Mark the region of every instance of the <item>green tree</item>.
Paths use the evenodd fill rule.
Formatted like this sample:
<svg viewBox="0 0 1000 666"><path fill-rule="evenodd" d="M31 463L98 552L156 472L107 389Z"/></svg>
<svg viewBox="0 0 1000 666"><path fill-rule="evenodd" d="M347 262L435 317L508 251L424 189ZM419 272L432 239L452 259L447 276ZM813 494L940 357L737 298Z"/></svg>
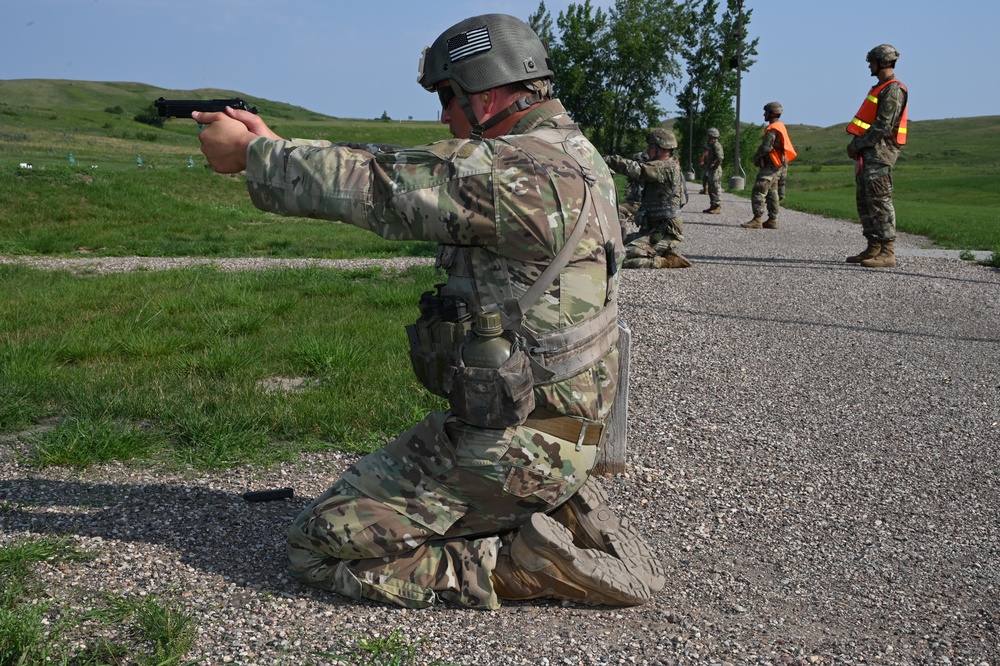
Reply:
<svg viewBox="0 0 1000 666"><path fill-rule="evenodd" d="M629 153L641 147L647 128L659 125L664 112L656 100L663 90L672 90L680 73L677 44L689 17L687 8L693 0L619 0L606 12L586 0L582 4L572 3L560 13L556 22L560 32L557 40L552 30L552 22L543 2L528 21L549 44L556 77L556 92L574 119L603 152Z"/></svg>
<svg viewBox="0 0 1000 666"><path fill-rule="evenodd" d="M700 161L707 131L711 126L719 129L728 164L734 166L735 144L735 113L734 104L738 83L738 71L746 72L755 62L757 38L748 42L744 39L752 10L744 10L740 21L741 0L726 0L726 10L719 16L720 4L718 0L701 0L691 8L681 50L688 79L675 98L681 115L674 124L680 134L680 156L683 164L700 175ZM745 153L747 147L741 136L741 153ZM742 43L742 53L737 58ZM756 146L749 149L751 155ZM741 162L747 163L741 154Z"/></svg>
<svg viewBox="0 0 1000 666"><path fill-rule="evenodd" d="M543 0L536 11L528 17L527 22L547 47L555 43L555 35L553 29L553 22L550 14L546 8Z"/></svg>

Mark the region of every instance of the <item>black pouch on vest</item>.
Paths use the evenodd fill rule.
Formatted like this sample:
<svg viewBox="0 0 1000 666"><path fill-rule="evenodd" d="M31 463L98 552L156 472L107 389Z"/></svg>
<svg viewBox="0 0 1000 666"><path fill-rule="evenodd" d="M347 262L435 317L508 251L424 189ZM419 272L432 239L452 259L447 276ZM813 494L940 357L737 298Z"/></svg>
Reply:
<svg viewBox="0 0 1000 666"><path fill-rule="evenodd" d="M450 367L445 376L445 386L453 415L474 426L499 429L523 424L535 406L533 387L534 382L529 356L522 341L512 345L511 356L498 368L467 367L458 354L455 360L457 364Z"/></svg>
<svg viewBox="0 0 1000 666"><path fill-rule="evenodd" d="M413 324L405 327L410 347L409 354L415 375L424 387L433 393L442 397L449 397L444 385L446 372L454 363L455 357L473 326L473 317L468 312L466 304L457 297L440 295L441 285L436 285L437 293L428 291L422 294L419 305L422 316Z"/></svg>

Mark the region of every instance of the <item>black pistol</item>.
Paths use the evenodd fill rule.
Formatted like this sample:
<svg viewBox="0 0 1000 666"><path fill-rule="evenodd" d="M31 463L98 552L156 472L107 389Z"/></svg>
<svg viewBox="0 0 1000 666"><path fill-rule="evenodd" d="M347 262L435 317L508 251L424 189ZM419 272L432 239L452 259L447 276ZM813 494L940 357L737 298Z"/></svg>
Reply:
<svg viewBox="0 0 1000 666"><path fill-rule="evenodd" d="M258 108L248 105L242 98L201 100L169 100L161 97L154 102L160 116L178 118L191 118L192 111L223 112L227 106L237 109L244 110L258 115Z"/></svg>

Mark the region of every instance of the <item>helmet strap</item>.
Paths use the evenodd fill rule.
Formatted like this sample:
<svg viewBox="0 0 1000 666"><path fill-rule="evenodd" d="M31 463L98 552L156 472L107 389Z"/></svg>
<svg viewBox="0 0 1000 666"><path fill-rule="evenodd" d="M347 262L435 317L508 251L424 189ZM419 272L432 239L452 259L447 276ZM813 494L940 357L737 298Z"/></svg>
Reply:
<svg viewBox="0 0 1000 666"><path fill-rule="evenodd" d="M450 84L464 114L469 121L472 129L471 140L481 141L485 132L514 114L523 111L545 100L540 91L534 91L529 95L519 98L506 108L483 122L478 119L465 92L453 79Z"/></svg>

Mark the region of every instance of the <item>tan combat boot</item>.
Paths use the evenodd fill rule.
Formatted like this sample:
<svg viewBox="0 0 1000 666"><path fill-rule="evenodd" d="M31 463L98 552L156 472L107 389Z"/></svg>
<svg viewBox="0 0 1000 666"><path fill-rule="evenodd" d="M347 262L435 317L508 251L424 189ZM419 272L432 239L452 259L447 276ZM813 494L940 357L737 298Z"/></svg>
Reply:
<svg viewBox="0 0 1000 666"><path fill-rule="evenodd" d="M510 546L501 547L492 579L498 598L515 600L549 598L572 601L586 605L635 606L647 602L651 595L647 586L637 578L614 556L598 550L577 548L574 544L572 532L545 514L536 513L520 529Z"/></svg>
<svg viewBox="0 0 1000 666"><path fill-rule="evenodd" d="M654 594L664 587L666 580L662 563L655 557L644 539L632 529L627 521L618 517L608 505L608 496L599 483L591 477L579 491L550 516L571 531L576 545L605 552L618 558Z"/></svg>
<svg viewBox="0 0 1000 666"><path fill-rule="evenodd" d="M679 253L674 250L670 250L657 258L662 259L662 266L657 266L664 268L686 268L691 266L692 262Z"/></svg>
<svg viewBox="0 0 1000 666"><path fill-rule="evenodd" d="M872 259L878 255L881 249L881 243L875 236L869 235L864 235L868 243L867 248L857 255L847 257L845 261L848 263L860 263L865 260Z"/></svg>
<svg viewBox="0 0 1000 666"><path fill-rule="evenodd" d="M717 206L711 206L703 211L703 213L712 214L721 214L722 210L720 206L716 205Z"/></svg>
<svg viewBox="0 0 1000 666"><path fill-rule="evenodd" d="M778 229L778 221L776 217L769 217L764 223L763 221L762 227L768 229Z"/></svg>
<svg viewBox="0 0 1000 666"><path fill-rule="evenodd" d="M882 241L879 253L873 258L861 260L860 265L864 267L874 267L878 268L891 267L895 267L896 263L894 249L894 241Z"/></svg>
<svg viewBox="0 0 1000 666"><path fill-rule="evenodd" d="M755 217L747 222L740 225L741 227L751 229L759 229L763 227L760 217L755 216Z"/></svg>

